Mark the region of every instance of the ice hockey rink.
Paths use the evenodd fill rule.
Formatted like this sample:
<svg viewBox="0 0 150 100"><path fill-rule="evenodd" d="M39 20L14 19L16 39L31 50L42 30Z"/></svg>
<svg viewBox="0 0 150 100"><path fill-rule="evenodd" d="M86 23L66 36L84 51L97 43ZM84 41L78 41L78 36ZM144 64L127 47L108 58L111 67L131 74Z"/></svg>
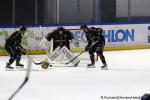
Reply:
<svg viewBox="0 0 150 100"><path fill-rule="evenodd" d="M105 99L112 100L109 97L134 97L129 99L124 99L127 100L140 100L136 98L141 96L145 93L150 93L150 79L149 81L150 75L150 49L142 49L144 50L112 51L108 51L104 52L105 57L108 64L108 70L101 70L100 67L102 65L101 61L96 62L96 68L87 68L86 66L89 62L89 60L85 60L82 58L88 58L88 55L86 54L81 55L81 61L78 67L74 67L70 64L66 65L62 62L56 63L50 68L46 70L41 69L40 65L32 65L32 71L30 77L30 79L26 85L22 89L14 98L13 100L107 100ZM0 59L0 100L7 100L10 95L15 91L22 82L24 80L26 72L17 70L13 71L5 71L5 64L9 58L8 56L1 56ZM20 61L25 65L27 61L27 57L23 55L23 59ZM38 61L39 58L44 56L42 55L34 55L34 60ZM118 99L120 100L124 100L123 98ZM117 100L117 98L113 100Z"/></svg>

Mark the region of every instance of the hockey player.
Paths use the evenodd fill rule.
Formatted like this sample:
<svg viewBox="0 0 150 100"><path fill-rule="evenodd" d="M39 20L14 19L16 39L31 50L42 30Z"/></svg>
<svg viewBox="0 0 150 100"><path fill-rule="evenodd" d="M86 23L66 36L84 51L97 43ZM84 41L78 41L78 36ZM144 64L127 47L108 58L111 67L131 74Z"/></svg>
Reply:
<svg viewBox="0 0 150 100"><path fill-rule="evenodd" d="M63 28L64 27L60 27L58 28L52 32L47 34L46 37L46 38L49 42L52 38L53 40L53 50L54 50L59 46L64 47L62 46L66 46L70 51L70 42L69 41L74 39L73 35L70 31ZM77 42L74 44L77 46L79 46L79 43Z"/></svg>
<svg viewBox="0 0 150 100"><path fill-rule="evenodd" d="M83 24L82 26L81 24L81 29L86 33L86 37L88 42L87 47L86 45L85 50L89 52L91 62L92 63L87 65L88 67L96 65L95 64L95 60L94 53L96 52L99 56L103 64L104 65L100 68L105 69L107 69L107 66L104 55L103 56L103 52L105 44L105 39L103 35L102 34L102 30L101 28L97 28L91 27L93 28L88 28L87 25Z"/></svg>
<svg viewBox="0 0 150 100"><path fill-rule="evenodd" d="M73 58L74 56L70 51L70 41L74 42L75 46L78 47L79 45L79 44L74 38L73 34L68 30L62 27L60 27L56 29L50 33L47 34L42 40L40 44L40 47L44 48L46 46L47 42L51 41L52 38L53 40L53 51L49 56L50 60L52 60L52 61L56 59L60 54L62 54L69 60ZM75 66L77 66L79 62L78 58L77 60L76 58L73 62L72 60L72 64Z"/></svg>
<svg viewBox="0 0 150 100"><path fill-rule="evenodd" d="M6 38L6 41L5 48L8 53L9 53L10 57L9 61L6 65L6 68L10 69L14 69L14 68L10 66L16 59L16 66L20 67L18 68L23 68L24 65L20 63L21 57L22 54L26 54L26 50L21 46L21 43L22 37L26 31L27 30L25 26L21 26L19 30L20 31L16 31L12 34L11 35L7 40Z"/></svg>
<svg viewBox="0 0 150 100"><path fill-rule="evenodd" d="M141 98L141 100L150 100L150 94L144 94Z"/></svg>

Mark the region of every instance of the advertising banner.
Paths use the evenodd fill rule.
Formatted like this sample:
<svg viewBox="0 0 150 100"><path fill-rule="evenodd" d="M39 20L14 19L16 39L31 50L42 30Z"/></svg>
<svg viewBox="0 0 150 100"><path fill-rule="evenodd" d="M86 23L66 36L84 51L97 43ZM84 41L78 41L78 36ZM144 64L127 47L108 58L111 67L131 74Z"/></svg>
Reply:
<svg viewBox="0 0 150 100"><path fill-rule="evenodd" d="M116 24L114 25L88 25L88 27L99 27L103 28L103 34L105 37L106 44L106 48L120 47L124 48L126 46L149 46L150 44L150 24ZM41 48L39 46L39 44L43 36L44 36L58 27L59 26L36 26L38 27L33 26L32 27L28 27L28 29L24 36L22 40L22 47L23 45L26 49L33 50L41 50ZM78 49L82 49L86 46L87 42L86 40L85 33L84 32L80 30L80 26L62 26L65 28L70 30L74 35L75 39L77 39L80 44L80 46L81 47L77 48L71 43L71 48L76 50ZM5 50L4 45L5 47L5 40L15 31L19 30L19 28L13 27L9 28L5 27L7 28L2 27L1 29L0 27L0 52L4 52Z"/></svg>

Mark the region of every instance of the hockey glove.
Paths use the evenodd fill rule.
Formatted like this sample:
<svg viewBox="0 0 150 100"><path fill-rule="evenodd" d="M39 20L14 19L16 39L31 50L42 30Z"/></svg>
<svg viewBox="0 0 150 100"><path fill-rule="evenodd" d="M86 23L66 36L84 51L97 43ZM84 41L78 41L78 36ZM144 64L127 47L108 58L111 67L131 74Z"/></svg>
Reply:
<svg viewBox="0 0 150 100"><path fill-rule="evenodd" d="M79 47L79 42L77 40L73 39L72 40L72 41L76 47Z"/></svg>
<svg viewBox="0 0 150 100"><path fill-rule="evenodd" d="M89 50L89 46L86 46L85 49L85 51L88 51Z"/></svg>
<svg viewBox="0 0 150 100"><path fill-rule="evenodd" d="M27 50L25 49L23 49L21 50L22 54L26 55L27 54Z"/></svg>

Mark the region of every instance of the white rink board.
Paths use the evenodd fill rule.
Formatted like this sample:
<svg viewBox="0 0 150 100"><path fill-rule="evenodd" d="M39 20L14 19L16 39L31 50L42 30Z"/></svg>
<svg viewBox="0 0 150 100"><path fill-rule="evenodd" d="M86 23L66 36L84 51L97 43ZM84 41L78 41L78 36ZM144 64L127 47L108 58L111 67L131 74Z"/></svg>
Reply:
<svg viewBox="0 0 150 100"><path fill-rule="evenodd" d="M150 45L148 42L150 42L150 34L149 30L150 24L118 24L120 25L114 24L116 25L89 25L89 27L100 27L104 29L103 34L105 37L106 43L106 47L110 47L127 46L137 46ZM28 27L28 30L25 35L22 43L25 48L32 50L40 50L39 46L38 45L40 42L43 36L57 28L56 26L41 26L37 27ZM70 29L72 29L69 31L72 31L75 36L75 37L80 43L80 48L84 48L87 42L86 43L85 33L84 35L83 31L79 30L80 26L64 26L65 28ZM4 46L6 37L7 37L15 31L19 29L14 27L10 27L12 28L0 28L0 51L3 51ZM71 45L71 48L75 48L74 45ZM149 40L148 38L149 36Z"/></svg>

